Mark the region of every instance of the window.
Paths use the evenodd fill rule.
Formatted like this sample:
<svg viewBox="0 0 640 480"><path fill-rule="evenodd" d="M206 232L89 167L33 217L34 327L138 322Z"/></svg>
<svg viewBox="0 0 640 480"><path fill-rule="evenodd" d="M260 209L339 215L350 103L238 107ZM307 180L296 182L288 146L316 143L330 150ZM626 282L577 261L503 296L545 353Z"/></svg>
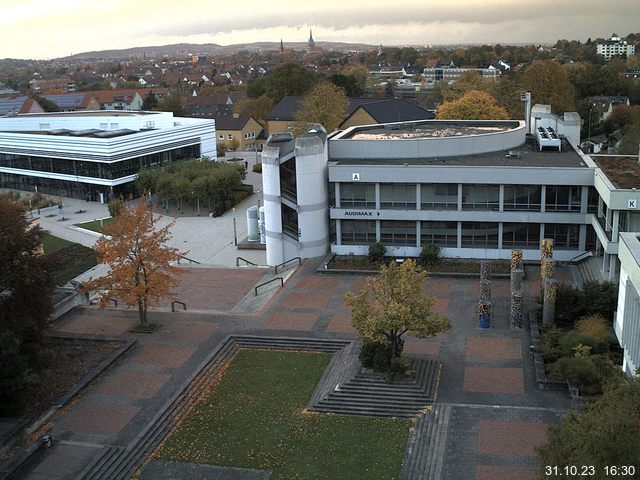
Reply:
<svg viewBox="0 0 640 480"><path fill-rule="evenodd" d="M506 249L515 248L521 248L538 249L540 246L540 224L503 223L502 247Z"/></svg>
<svg viewBox="0 0 640 480"><path fill-rule="evenodd" d="M232 140L233 138L233 134L227 134L227 138L228 140Z"/></svg>
<svg viewBox="0 0 640 480"><path fill-rule="evenodd" d="M457 210L458 202L458 184L421 184L421 209L431 209L440 210L444 209L451 210Z"/></svg>
<svg viewBox="0 0 640 480"><path fill-rule="evenodd" d="M340 204L341 208L360 207L375 208L376 204L375 199L375 184L365 183L360 184L342 183L340 185Z"/></svg>
<svg viewBox="0 0 640 480"><path fill-rule="evenodd" d="M368 245L376 242L376 221L358 220L340 220L341 230L341 244L346 245Z"/></svg>
<svg viewBox="0 0 640 480"><path fill-rule="evenodd" d="M222 134L219 135L219 140L224 140L224 135Z"/></svg>
<svg viewBox="0 0 640 480"><path fill-rule="evenodd" d="M439 222L421 221L421 232L420 243L422 247L429 244L434 244L443 247L457 247L457 222Z"/></svg>
<svg viewBox="0 0 640 480"><path fill-rule="evenodd" d="M463 185L462 194L462 210L499 210L499 185Z"/></svg>
<svg viewBox="0 0 640 480"><path fill-rule="evenodd" d="M545 224L544 229L544 237L553 239L554 249L563 250L578 250L579 244L579 233L580 225L563 224Z"/></svg>
<svg viewBox="0 0 640 480"><path fill-rule="evenodd" d="M413 221L381 221L380 224L381 238L381 242L387 245L398 246L407 245L416 246L416 223Z"/></svg>
<svg viewBox="0 0 640 480"><path fill-rule="evenodd" d="M416 209L416 188L415 184L380 184L380 204L381 208L394 209Z"/></svg>
<svg viewBox="0 0 640 480"><path fill-rule="evenodd" d="M546 194L545 207L546 211L572 211L579 212L581 204L581 186L546 186Z"/></svg>
<svg viewBox="0 0 640 480"><path fill-rule="evenodd" d="M462 247L473 248L489 248L498 249L498 223L474 223L462 222Z"/></svg>
<svg viewBox="0 0 640 480"><path fill-rule="evenodd" d="M597 213L598 209L599 195L595 187L590 186L588 189L588 198L587 213Z"/></svg>
<svg viewBox="0 0 640 480"><path fill-rule="evenodd" d="M520 185L504 185L504 211L541 211L541 186L533 185L534 186Z"/></svg>

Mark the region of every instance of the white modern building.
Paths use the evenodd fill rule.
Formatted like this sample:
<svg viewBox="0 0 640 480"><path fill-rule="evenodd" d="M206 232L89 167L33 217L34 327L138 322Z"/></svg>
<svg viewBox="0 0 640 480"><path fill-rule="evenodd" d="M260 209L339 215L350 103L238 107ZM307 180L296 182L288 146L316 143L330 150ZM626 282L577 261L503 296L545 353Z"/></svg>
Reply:
<svg viewBox="0 0 640 480"><path fill-rule="evenodd" d="M501 75L501 70L492 66L485 68L469 68L459 67L451 65L452 66L426 67L423 71L423 76L427 82L431 83L439 81L445 81L449 83L453 83L466 73L471 72L477 72L483 79L498 80Z"/></svg>
<svg viewBox="0 0 640 480"><path fill-rule="evenodd" d="M608 61L612 58L618 56L624 56L629 57L635 54L635 44L629 44L626 40L622 40L615 32L610 38L602 43L598 43L596 47L596 53L603 56Z"/></svg>
<svg viewBox="0 0 640 480"><path fill-rule="evenodd" d="M106 201L114 196L134 193L134 181L141 168L165 164L176 160L207 157L216 159L215 124L214 120L175 117L169 112L83 111L72 112L17 115L0 118L0 187L17 189L70 197Z"/></svg>
<svg viewBox="0 0 640 480"><path fill-rule="evenodd" d="M635 374L640 365L640 241L637 233L621 233L620 238L619 256L621 264L619 283L619 290L618 305L614 321L614 329L620 345L624 349L623 364L623 370L629 374Z"/></svg>

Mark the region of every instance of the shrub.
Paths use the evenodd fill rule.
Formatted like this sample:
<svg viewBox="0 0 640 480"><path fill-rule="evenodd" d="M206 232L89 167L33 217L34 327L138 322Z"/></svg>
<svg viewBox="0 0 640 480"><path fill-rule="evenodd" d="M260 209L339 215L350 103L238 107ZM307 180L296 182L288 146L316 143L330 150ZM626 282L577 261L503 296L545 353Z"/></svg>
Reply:
<svg viewBox="0 0 640 480"><path fill-rule="evenodd" d="M609 322L602 316L597 313L583 318L577 322L577 330L583 334L593 338L599 345L606 346L609 344L611 339Z"/></svg>
<svg viewBox="0 0 640 480"><path fill-rule="evenodd" d="M429 244L422 247L420 258L420 264L424 266L430 266L436 264L439 260L440 251L440 247L434 244Z"/></svg>
<svg viewBox="0 0 640 480"><path fill-rule="evenodd" d="M561 355L561 351L559 345L560 340L564 334L562 330L554 326L542 332L540 345L541 353L546 363L554 363Z"/></svg>
<svg viewBox="0 0 640 480"><path fill-rule="evenodd" d="M380 262L383 260L386 253L386 248L381 242L377 242L369 245L368 258L373 262Z"/></svg>
<svg viewBox="0 0 640 480"><path fill-rule="evenodd" d="M575 348L580 345L591 347L591 351L595 353L601 353L601 351L598 347L597 341L591 337L584 334L576 330L572 330L560 337L559 344L560 356L565 357L571 357L575 355Z"/></svg>
<svg viewBox="0 0 640 480"><path fill-rule="evenodd" d="M595 314L599 315L611 323L613 315L617 308L618 293L616 284L608 281L599 282L595 281L588 281L583 284L582 291L583 302L585 310L582 316L586 316Z"/></svg>
<svg viewBox="0 0 640 480"><path fill-rule="evenodd" d="M391 359L388 371L386 373L386 380L389 382L399 381L400 380L413 377L416 374L410 363L406 358L396 357Z"/></svg>
<svg viewBox="0 0 640 480"><path fill-rule="evenodd" d="M561 283L558 286L556 295L555 324L562 328L573 328L576 320L584 315L584 301L580 290L571 284Z"/></svg>
<svg viewBox="0 0 640 480"><path fill-rule="evenodd" d="M262 165L261 163L257 163L253 165L252 170L253 172L258 173L262 173Z"/></svg>
<svg viewBox="0 0 640 480"><path fill-rule="evenodd" d="M550 366L550 371L551 375L557 378L566 379L576 384L579 389L583 392L592 394L597 393L601 390L600 383L593 362L590 357L563 357Z"/></svg>
<svg viewBox="0 0 640 480"><path fill-rule="evenodd" d="M118 216L118 215L125 206L125 201L121 198L115 198L108 203L108 209L110 216L114 218Z"/></svg>
<svg viewBox="0 0 640 480"><path fill-rule="evenodd" d="M392 355L391 349L389 344L381 342L374 342L366 340L363 344L360 353L359 358L363 366L371 369L377 372L391 373L392 365L393 360L399 358L402 352L404 345L404 339L399 339L397 346L396 356L394 358Z"/></svg>

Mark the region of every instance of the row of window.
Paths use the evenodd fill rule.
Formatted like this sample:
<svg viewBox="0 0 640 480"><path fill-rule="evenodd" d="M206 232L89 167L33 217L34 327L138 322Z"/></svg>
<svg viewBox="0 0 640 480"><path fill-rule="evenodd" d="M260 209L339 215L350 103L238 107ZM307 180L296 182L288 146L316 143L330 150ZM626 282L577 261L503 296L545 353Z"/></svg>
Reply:
<svg viewBox="0 0 640 480"><path fill-rule="evenodd" d="M542 186L538 185L504 185L503 211L541 211ZM420 209L447 210L458 210L459 184L421 184L420 189ZM500 207L500 185L468 185L462 184L461 203L463 210L491 210L498 211ZM392 184L380 183L380 209L417 209L416 184L396 183ZM580 212L582 186L547 186L545 196L545 211L561 211ZM358 184L344 183L340 185L340 208L358 207L363 208L376 208L376 189L373 183ZM598 196L596 190L590 187L588 202L588 211L593 212L597 210Z"/></svg>
<svg viewBox="0 0 640 480"><path fill-rule="evenodd" d="M244 133L244 139L246 140L251 138L255 138L256 134L253 130L252 132L248 132ZM227 140L233 140L234 137L233 134L227 134ZM224 141L224 134L219 134L218 140L223 141Z"/></svg>
<svg viewBox="0 0 640 480"><path fill-rule="evenodd" d="M492 222L461 222L461 248L483 248L498 249L499 224ZM540 224L528 223L502 223L502 247L506 249L513 248L539 249L541 237ZM441 222L421 221L420 226L420 245L435 244L441 247L458 248L458 222ZM380 240L383 244L397 246L414 246L418 245L416 221L380 221ZM366 245L376 242L376 221L340 220L341 238L341 245ZM544 224L544 237L553 239L555 248L562 249L577 250L579 246L579 235L580 225L556 224ZM595 243L595 237L588 239L587 243Z"/></svg>
<svg viewBox="0 0 640 480"><path fill-rule="evenodd" d="M0 154L0 166L12 168L42 172L55 173L94 178L115 179L139 173L140 169L169 163L173 161L192 158L198 158L200 154L200 145L194 145L120 161L111 163L105 163L44 157L25 156L9 154Z"/></svg>

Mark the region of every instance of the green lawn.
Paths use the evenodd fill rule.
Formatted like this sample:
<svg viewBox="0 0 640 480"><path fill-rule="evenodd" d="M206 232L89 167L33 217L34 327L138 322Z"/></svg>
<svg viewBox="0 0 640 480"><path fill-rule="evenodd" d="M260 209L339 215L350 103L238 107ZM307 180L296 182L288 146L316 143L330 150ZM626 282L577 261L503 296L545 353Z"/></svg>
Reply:
<svg viewBox="0 0 640 480"><path fill-rule="evenodd" d="M66 240L49 234L44 234L42 238L42 242L44 254L47 255L60 250L73 244L71 242Z"/></svg>
<svg viewBox="0 0 640 480"><path fill-rule="evenodd" d="M49 234L44 234L43 239L43 248L45 255L55 255L58 260L57 268L53 274L56 284L62 285L91 268L97 264L97 253L92 249L76 243L71 242Z"/></svg>
<svg viewBox="0 0 640 480"><path fill-rule="evenodd" d="M90 230L98 233L102 233L102 226L106 226L114 222L113 218L110 217L102 220L97 220L76 224L74 225L88 230Z"/></svg>
<svg viewBox="0 0 640 480"><path fill-rule="evenodd" d="M160 448L159 457L170 460L272 470L271 480L296 478L305 479L392 479L398 476L412 421L405 419L398 419L332 415L304 412L305 406L330 359L329 354L251 350L241 350L217 386L203 401L191 411L185 420Z"/></svg>

